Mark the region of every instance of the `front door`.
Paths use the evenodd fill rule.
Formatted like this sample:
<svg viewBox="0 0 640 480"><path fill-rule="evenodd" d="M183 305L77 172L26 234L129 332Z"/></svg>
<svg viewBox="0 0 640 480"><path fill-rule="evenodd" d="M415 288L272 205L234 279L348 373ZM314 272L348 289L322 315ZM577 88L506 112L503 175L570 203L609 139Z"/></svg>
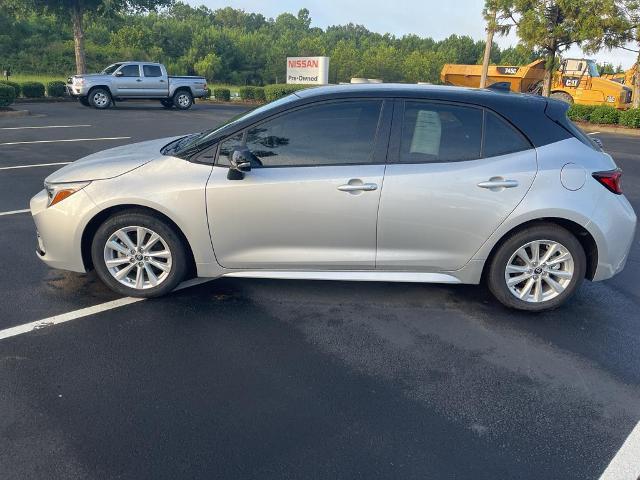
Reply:
<svg viewBox="0 0 640 480"><path fill-rule="evenodd" d="M378 222L377 269L432 271L455 270L464 266L481 246L522 200L533 181L537 170L536 152L526 138L506 121L493 112L476 107L416 101L399 102L394 119L394 129L389 161L385 176Z"/></svg>
<svg viewBox="0 0 640 480"><path fill-rule="evenodd" d="M114 74L115 78L116 94L119 97L129 97L141 95L142 89L142 78L141 78L139 65L135 64L128 64L123 66Z"/></svg>
<svg viewBox="0 0 640 480"><path fill-rule="evenodd" d="M388 122L382 127L382 118L391 118L381 99L322 102L290 111L251 127L224 141L219 148L217 162L207 186L207 204L214 253L219 263L226 268L243 269L317 270L340 269L373 269L375 265L377 212L384 173ZM241 180L227 180L228 156L237 147L245 147L251 152L252 170Z"/></svg>

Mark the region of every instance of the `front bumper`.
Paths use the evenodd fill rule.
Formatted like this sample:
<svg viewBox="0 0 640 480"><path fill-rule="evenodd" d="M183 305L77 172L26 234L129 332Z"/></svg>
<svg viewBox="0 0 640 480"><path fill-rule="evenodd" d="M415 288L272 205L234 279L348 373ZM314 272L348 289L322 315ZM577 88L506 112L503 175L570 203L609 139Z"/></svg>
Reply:
<svg viewBox="0 0 640 480"><path fill-rule="evenodd" d="M75 85L71 84L67 84L66 87L67 94L73 97L82 97L87 95L88 93L88 88L84 86Z"/></svg>
<svg viewBox="0 0 640 480"><path fill-rule="evenodd" d="M91 211L97 207L84 190L80 190L58 204L47 208L48 198L46 191L42 190L30 200L30 209L36 226L37 244L36 253L43 262L54 268L80 272L86 271L82 256L82 234L86 225L85 219L90 217Z"/></svg>

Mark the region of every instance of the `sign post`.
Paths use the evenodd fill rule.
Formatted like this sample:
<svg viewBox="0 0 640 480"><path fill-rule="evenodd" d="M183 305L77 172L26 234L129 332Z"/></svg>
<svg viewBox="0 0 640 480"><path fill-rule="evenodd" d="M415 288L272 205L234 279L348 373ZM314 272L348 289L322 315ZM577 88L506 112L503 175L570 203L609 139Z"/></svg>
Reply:
<svg viewBox="0 0 640 480"><path fill-rule="evenodd" d="M329 62L329 57L287 57L287 84L314 84L319 85L328 84Z"/></svg>

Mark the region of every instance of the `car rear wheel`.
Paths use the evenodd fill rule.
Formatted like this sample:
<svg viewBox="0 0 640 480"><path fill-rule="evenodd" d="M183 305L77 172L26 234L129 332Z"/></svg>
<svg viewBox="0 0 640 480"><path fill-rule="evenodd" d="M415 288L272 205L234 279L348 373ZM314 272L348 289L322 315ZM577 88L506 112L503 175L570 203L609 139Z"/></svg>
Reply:
<svg viewBox="0 0 640 480"><path fill-rule="evenodd" d="M112 99L109 91L105 89L100 88L96 88L89 93L88 100L91 105L95 108L100 109L106 109L110 107L112 103Z"/></svg>
<svg viewBox="0 0 640 480"><path fill-rule="evenodd" d="M184 278L187 271L187 254L183 242L172 226L161 219L145 212L130 211L115 215L104 222L98 229L93 239L91 251L93 263L100 279L113 290L124 295L139 297L157 297L172 291Z"/></svg>
<svg viewBox="0 0 640 480"><path fill-rule="evenodd" d="M179 109L184 110L188 109L192 106L193 102L193 98L190 92L184 90L180 90L174 94L173 101L174 106Z"/></svg>
<svg viewBox="0 0 640 480"><path fill-rule="evenodd" d="M489 289L499 301L508 307L529 311L542 311L558 307L574 294L584 279L586 268L586 256L581 244L572 233L557 225L544 223L526 228L506 238L495 253L489 267L487 279Z"/></svg>

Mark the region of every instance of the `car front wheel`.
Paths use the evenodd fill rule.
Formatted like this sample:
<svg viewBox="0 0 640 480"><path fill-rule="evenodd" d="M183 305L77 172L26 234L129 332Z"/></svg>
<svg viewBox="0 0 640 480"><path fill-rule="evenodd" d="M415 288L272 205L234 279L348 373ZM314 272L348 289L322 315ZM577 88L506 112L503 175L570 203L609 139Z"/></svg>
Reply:
<svg viewBox="0 0 640 480"><path fill-rule="evenodd" d="M506 238L495 253L489 267L487 280L489 289L499 301L508 307L529 311L542 311L558 307L574 294L584 279L586 270L586 256L581 244L573 234L558 225L545 223L526 228Z"/></svg>
<svg viewBox="0 0 640 480"><path fill-rule="evenodd" d="M89 93L88 99L89 103L95 108L100 109L106 109L110 107L112 103L112 99L109 91L102 88L96 88Z"/></svg>
<svg viewBox="0 0 640 480"><path fill-rule="evenodd" d="M131 211L117 214L104 222L98 229L93 239L91 252L93 264L100 279L113 290L124 295L139 297L155 297L163 295L174 289L184 278L187 271L187 257L185 248L180 237L171 226L162 219L144 212Z"/></svg>

